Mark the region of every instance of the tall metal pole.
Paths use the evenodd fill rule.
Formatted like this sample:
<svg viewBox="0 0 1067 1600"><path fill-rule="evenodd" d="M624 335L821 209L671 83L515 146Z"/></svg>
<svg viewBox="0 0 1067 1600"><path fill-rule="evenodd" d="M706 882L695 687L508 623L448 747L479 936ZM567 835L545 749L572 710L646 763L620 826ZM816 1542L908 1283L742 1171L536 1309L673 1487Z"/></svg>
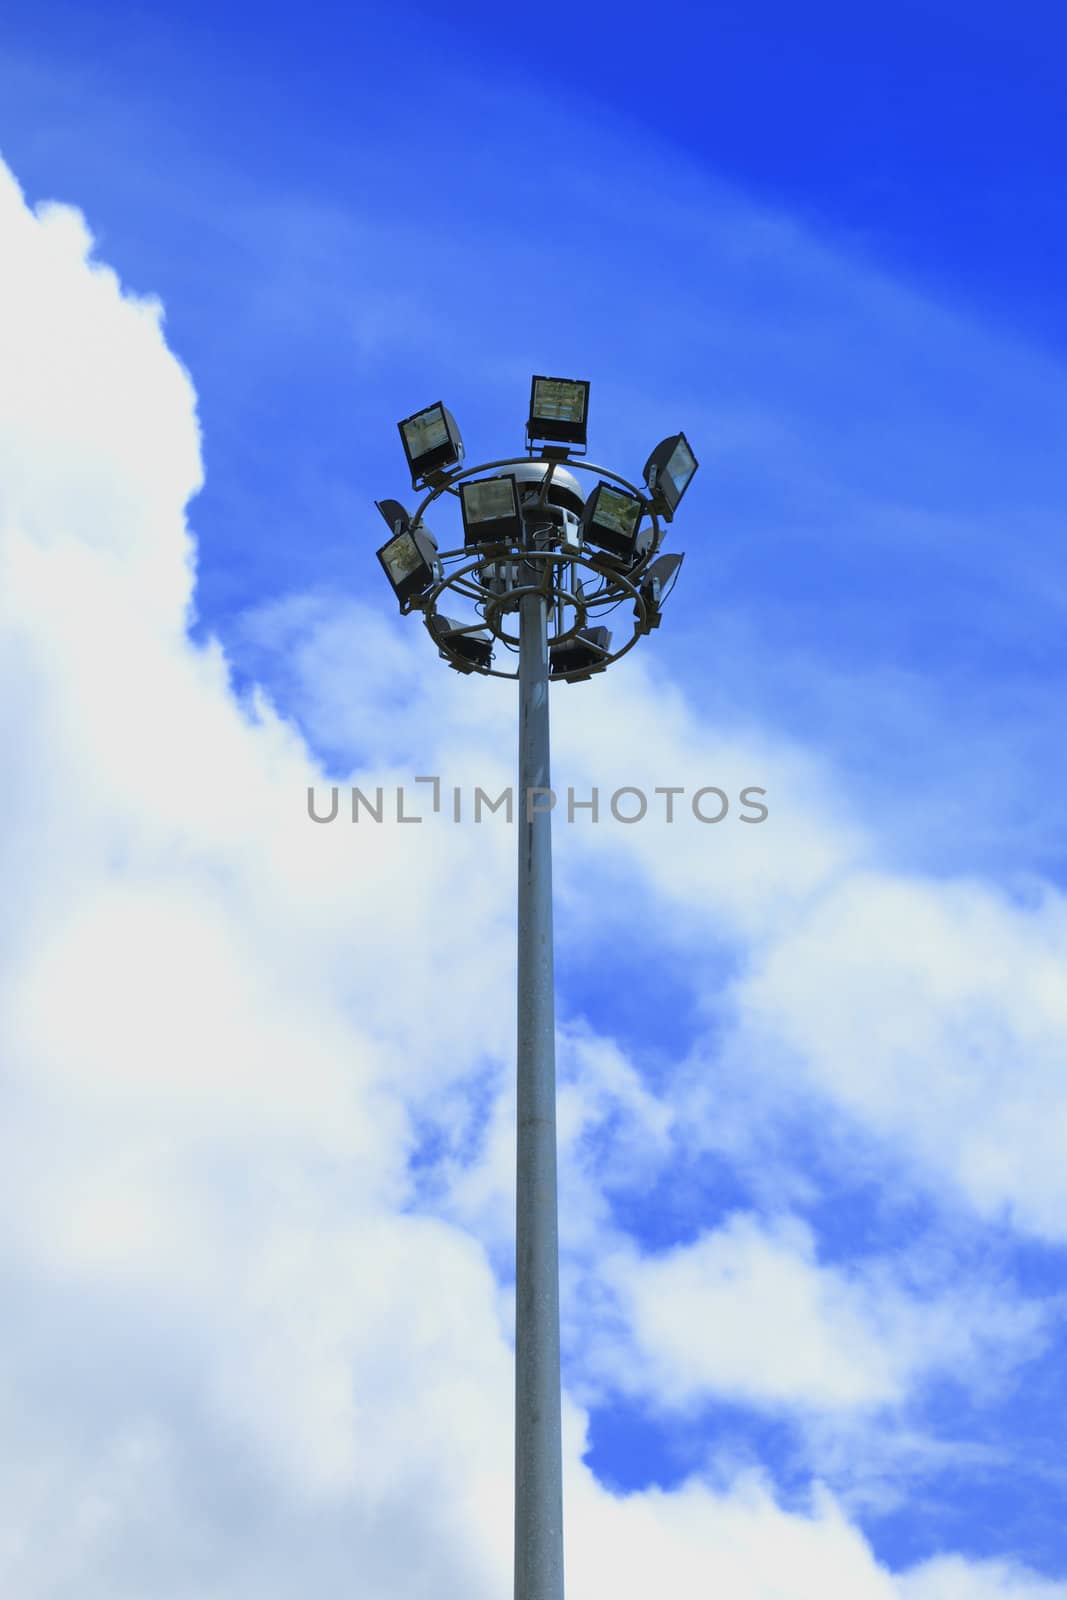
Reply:
<svg viewBox="0 0 1067 1600"><path fill-rule="evenodd" d="M561 1430L557 1178L551 846L551 819L546 791L550 790L547 601L543 595L527 594L520 599L520 703L518 808L518 1003L517 1094L515 1513L515 1600L563 1600L562 1457Z"/></svg>

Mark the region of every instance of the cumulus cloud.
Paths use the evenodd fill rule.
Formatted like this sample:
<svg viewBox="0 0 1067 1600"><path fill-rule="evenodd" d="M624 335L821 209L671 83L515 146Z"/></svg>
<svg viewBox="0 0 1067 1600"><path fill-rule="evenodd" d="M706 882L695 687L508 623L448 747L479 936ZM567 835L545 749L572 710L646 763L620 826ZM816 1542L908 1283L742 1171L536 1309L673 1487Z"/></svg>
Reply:
<svg viewBox="0 0 1067 1600"><path fill-rule="evenodd" d="M70 207L27 208L10 174L0 171L0 732L18 760L0 798L6 891L1 903L5 1175L14 1199L0 1222L7 1384L1 1392L0 1581L18 1597L282 1596L354 1582L361 1593L411 1600L450 1591L486 1597L507 1585L510 1560L510 1349L488 1229L471 1221L492 1211L500 1239L512 978L506 832L455 828L446 851L432 829L314 828L303 811L306 787L326 777L299 734L260 692L237 696L220 646L187 638L195 563L185 512L201 481L194 389L165 342L159 305L132 297L92 255L87 225ZM566 1413L571 1593L636 1596L667 1580L677 1595L729 1591L743 1600L936 1596L953 1575L890 1576L827 1488L786 1512L762 1479L611 1497L581 1463L585 1415L570 1401ZM683 1388L723 1381L759 1396L736 1337L718 1367L657 1316L656 1295L669 1289L722 1322L730 1274L760 1307L766 1294L790 1296L803 1339L766 1354L782 1399L809 1383L829 1407L900 1391L920 1368L917 1313L887 1289L879 1344L873 1290L817 1264L807 1234L738 1224L661 1263L621 1255L604 1277L631 1311L643 1353ZM653 1171L670 1157L675 1119L615 1046L575 1024L566 1039L561 1121L575 1194L588 1208L572 1254L590 1260L607 1234L601 1130L614 1118L624 1135L606 1162ZM855 842L821 836L813 807L797 807L764 861L650 856L641 868L668 904L709 898L735 929L767 938L770 902L781 890L800 921L822 881L843 870ZM355 697L356 778L408 779L395 718L370 716L405 648L373 613L300 596L248 622L261 648L299 647L298 668L320 685L349 671L369 631L382 645L377 689ZM491 730L443 675L416 707L427 755L501 759ZM412 1158L428 1108L455 1140L450 1216L417 1215ZM479 1162L464 1155L470 1082L494 1082L485 1144L497 1164L478 1194ZM938 1358L973 1346L943 1329ZM809 764L788 751L779 768L801 779ZM316 713L336 730L342 694ZM685 744L685 712L666 728Z"/></svg>
<svg viewBox="0 0 1067 1600"><path fill-rule="evenodd" d="M617 1377L624 1386L653 1396L663 1405L682 1408L712 1396L741 1398L755 1406L795 1408L804 1412L872 1409L899 1404L925 1375L941 1370L960 1378L969 1369L980 1368L991 1344L1027 1347L1041 1323L1036 1309L1001 1303L993 1291L923 1293L903 1285L900 1262L856 1262L846 1269L818 1262L813 1231L793 1217L765 1223L742 1213L692 1243L650 1258L621 1252L605 1263L604 1276L617 1295L634 1343L620 1359Z"/></svg>
<svg viewBox="0 0 1067 1600"><path fill-rule="evenodd" d="M239 1523L248 1506L349 1506L375 1593L429 1581L419 1562L448 1567L474 1592L501 1555L509 1362L483 1253L454 1228L403 1215L413 1134L404 1098L433 1072L443 1081L499 1042L501 957L476 967L443 936L459 865L417 843L381 852L367 835L321 835L305 817L305 787L321 775L297 735L260 695L238 703L219 647L187 640L193 548L183 511L201 482L193 387L164 343L159 306L126 296L113 273L95 263L81 216L59 205L30 214L6 170L0 191L3 279L0 301L3 728L19 760L3 796L5 851L4 943L5 1169L19 1199L2 1226L9 1318L9 1458L5 1468L5 1587L21 1595L137 1592L154 1565L153 1593L185 1593L195 1571L232 1594L258 1565L197 1485L205 1472ZM399 1562L388 1529L405 1519L427 1476L440 1478L441 1523L413 1562ZM431 962L449 986L435 1013L396 1004L399 992L418 993ZM274 1543L276 1574L260 1592L287 1592L296 1555ZM468 1009L488 1019L444 1054L440 1041ZM468 904L490 931L500 907Z"/></svg>
<svg viewBox="0 0 1067 1600"><path fill-rule="evenodd" d="M907 1152L934 1187L950 1186L986 1219L1007 1218L1026 1231L1055 1242L1067 1238L1067 1184L1062 1157L1067 1128L1067 1102L1061 1065L1067 1045L1067 1003L1062 978L1067 955L1067 911L1062 894L1046 885L1021 904L980 881L910 879L871 869L832 884L781 938L766 946L738 986L736 1000L749 1049L759 1049L784 1072L799 1068L810 1087Z"/></svg>
<svg viewBox="0 0 1067 1600"><path fill-rule="evenodd" d="M907 1188L957 1189L934 1102L941 1095L958 1132L960 1112L944 1047L952 1015L924 918L898 918L896 943L908 975L880 989L875 961L882 946L843 930L847 961L826 950L792 965L789 955L835 897L861 899L872 878L907 896L909 884L881 865L881 841L856 823L830 769L796 746L710 728L655 671L633 664L593 687L594 708L563 696L556 703L556 775L581 797L630 782L651 792L665 778L690 792L712 780L733 794L756 776L767 786L773 818L758 829L706 827L680 807L678 819L557 829L563 915L591 941L604 936L588 905L610 903L625 875L636 939L655 938L726 1012L718 1043L672 1069L666 1094L653 1094L620 1047L568 1021L560 1033L561 1223L565 1346L574 1393L593 1405L627 1393L665 1412L721 1399L803 1418L809 1457L825 1466L855 1504L899 1501L904 1484L976 1456L972 1443L925 1438L914 1408L929 1382L940 1379L983 1393L1041 1348L1046 1317L995 1274L916 1270L897 1258L866 1258L847 1269L819 1262L814 1233L781 1207L818 1197L820 1182L791 1168L769 1175L760 1142L777 1120L815 1115L818 1133ZM770 1207L766 1220L744 1216L661 1258L639 1256L611 1219L612 1190L638 1191L709 1145L743 1164ZM435 1204L483 1240L506 1277L514 1197L511 1146L514 1104L506 1073L482 1081L490 1104L476 1128L457 1103L427 1102L454 1139L435 1166ZM346 609L318 603L313 614L287 612L289 655L296 663L295 700L323 725L339 729L342 689L350 740L397 760L396 721L373 710L391 675L362 687L342 673ZM873 1116L855 1087L863 1072L842 1072L840 1090L775 1039L793 1020L764 973L779 975L803 1020L846 1019L856 1044L872 1053L928 1015L936 1029L914 1053L915 1094L898 1105L891 1063L881 1084L896 1121ZM498 754L512 727L475 684L453 713L454 679L443 673L403 709L434 758L457 778L488 773L509 781ZM1033 912L979 885L930 882L923 891L941 916L971 891L990 908L990 938L1015 920L1021 973L1028 949L1041 940ZM962 983L989 1001L964 951L952 965ZM971 1023L995 1073L999 1062L984 1015ZM1004 1015L1023 1013L1009 981L990 1001ZM889 1411L892 1438L873 1436L862 1420ZM1032 1060L1031 1104L1038 1115L1045 1086ZM869 984L840 980L870 956ZM379 623L394 667L398 634ZM724 947L730 956L725 983L714 966ZM567 895L567 879L580 879L586 896ZM464 734L452 749L453 714ZM938 1085L919 1096L920 1075Z"/></svg>
<svg viewBox="0 0 1067 1600"><path fill-rule="evenodd" d="M922 1565L899 1580L899 1600L1066 1600L1067 1584L1037 1577L1015 1563L993 1561L983 1562L967 1562L956 1556L940 1556Z"/></svg>
<svg viewBox="0 0 1067 1600"><path fill-rule="evenodd" d="M659 1491L615 1500L600 1496L581 1506L584 1537L571 1561L575 1593L593 1595L605 1590L634 1596L662 1586L679 1595L696 1598L725 1592L743 1599L807 1600L814 1594L860 1600L896 1600L897 1590L891 1577L878 1565L865 1541L845 1520L830 1494L817 1490L810 1508L802 1513L787 1512L778 1507L758 1475L745 1475L726 1493L716 1494L694 1481L667 1495Z"/></svg>

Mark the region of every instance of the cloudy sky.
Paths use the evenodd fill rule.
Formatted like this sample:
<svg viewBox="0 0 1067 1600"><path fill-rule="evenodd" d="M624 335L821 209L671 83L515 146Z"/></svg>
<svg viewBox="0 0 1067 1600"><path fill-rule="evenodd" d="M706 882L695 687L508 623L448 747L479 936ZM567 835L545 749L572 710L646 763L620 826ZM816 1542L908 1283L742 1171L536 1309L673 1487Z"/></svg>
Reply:
<svg viewBox="0 0 1067 1600"><path fill-rule="evenodd" d="M137 6L13 0L0 27L0 1147L0 1592L14 1600L286 1600L312 1595L489 1600L511 1593L515 838L504 820L312 824L307 786L505 786L514 776L514 686L450 673L381 580L375 498L407 492L395 421L442 396L461 420L471 462L519 450L532 371L591 379L591 457L634 477L657 439L684 427L702 464L670 537L688 556L662 628L602 679L552 691L556 787L765 787L766 823L561 821L555 837L567 1596L571 1599L1067 1600L1062 1419L1067 1402L1067 770L1061 710L1067 679L1062 20L1037 5L994 14L950 0L873 7L689 4L672 11L463 8Z"/></svg>

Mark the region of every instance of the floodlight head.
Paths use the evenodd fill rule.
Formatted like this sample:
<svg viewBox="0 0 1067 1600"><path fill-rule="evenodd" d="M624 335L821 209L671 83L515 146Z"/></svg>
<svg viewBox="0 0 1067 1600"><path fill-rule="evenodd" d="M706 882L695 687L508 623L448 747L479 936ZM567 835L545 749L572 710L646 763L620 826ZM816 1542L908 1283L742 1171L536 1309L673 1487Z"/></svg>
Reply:
<svg viewBox="0 0 1067 1600"><path fill-rule="evenodd" d="M457 671L469 673L478 668L489 669L493 654L492 640L484 629L466 629L464 624L454 619L435 614L427 618L427 626L438 645L441 656Z"/></svg>
<svg viewBox="0 0 1067 1600"><path fill-rule="evenodd" d="M578 448L586 445L589 381L534 376L532 380L530 410L527 426L527 441L530 446L535 440L556 442Z"/></svg>
<svg viewBox="0 0 1067 1600"><path fill-rule="evenodd" d="M639 528L631 553L621 556L603 549L597 552L596 560L599 566L604 566L628 576L647 559L652 549L655 537L655 527L650 521Z"/></svg>
<svg viewBox="0 0 1067 1600"><path fill-rule="evenodd" d="M379 501L375 501L375 505L392 533L396 534L406 530L410 527L411 519L406 509L400 502L393 499L384 499Z"/></svg>
<svg viewBox="0 0 1067 1600"><path fill-rule="evenodd" d="M583 532L586 542L597 546L624 561L629 561L635 554L640 526L647 503L641 498L601 480L595 487L584 508L583 521Z"/></svg>
<svg viewBox="0 0 1067 1600"><path fill-rule="evenodd" d="M644 584L654 583L659 586L661 596L665 597L673 586L684 558L684 553L671 553L660 555L650 566L644 576Z"/></svg>
<svg viewBox="0 0 1067 1600"><path fill-rule="evenodd" d="M515 544L521 540L522 520L517 482L511 474L462 482L460 492L466 547L490 544Z"/></svg>
<svg viewBox="0 0 1067 1600"><path fill-rule="evenodd" d="M604 670L610 649L611 633L606 627L598 626L579 630L577 634L550 646L550 676L557 677L574 672L580 672L581 676L568 681L583 681L595 672Z"/></svg>
<svg viewBox="0 0 1067 1600"><path fill-rule="evenodd" d="M647 633L661 625L661 604L672 589L684 557L682 553L672 553L659 556L649 567L641 580L639 590L644 606L643 620L640 606L635 605L634 614L640 632Z"/></svg>
<svg viewBox="0 0 1067 1600"><path fill-rule="evenodd" d="M413 489L441 480L450 468L460 465L464 458L463 441L454 417L440 401L402 420L398 426L411 474Z"/></svg>
<svg viewBox="0 0 1067 1600"><path fill-rule="evenodd" d="M669 523L699 465L683 432L662 441L650 455L644 469L644 478L653 500L653 509Z"/></svg>
<svg viewBox="0 0 1067 1600"><path fill-rule="evenodd" d="M408 525L399 529L389 541L377 551L377 556L394 590L402 610L408 610L431 586L437 575L436 540L421 523L412 525L408 518Z"/></svg>

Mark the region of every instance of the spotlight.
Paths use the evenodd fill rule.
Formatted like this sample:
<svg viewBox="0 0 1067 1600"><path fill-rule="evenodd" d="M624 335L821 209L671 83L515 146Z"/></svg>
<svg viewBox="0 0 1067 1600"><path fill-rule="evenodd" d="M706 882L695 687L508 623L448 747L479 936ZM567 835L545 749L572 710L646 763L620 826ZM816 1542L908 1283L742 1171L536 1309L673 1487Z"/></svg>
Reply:
<svg viewBox="0 0 1067 1600"><path fill-rule="evenodd" d="M392 534L397 534L408 531L412 524L411 516L401 502L393 499L385 499L374 502ZM419 526L425 531L425 525L420 522Z"/></svg>
<svg viewBox="0 0 1067 1600"><path fill-rule="evenodd" d="M457 620L435 614L427 619L427 627L439 645L440 653L456 670L467 674L478 668L489 669L493 654L492 640L484 629L467 628Z"/></svg>
<svg viewBox="0 0 1067 1600"><path fill-rule="evenodd" d="M661 624L661 605L677 579L677 574L684 558L683 554L672 554L661 555L651 564L640 583L639 591L645 606L645 616L642 624L640 607L635 606L634 615L638 622L639 631L646 634Z"/></svg>
<svg viewBox="0 0 1067 1600"><path fill-rule="evenodd" d="M683 432L662 441L650 455L644 469L644 479L653 498L653 509L669 523L699 465Z"/></svg>
<svg viewBox="0 0 1067 1600"><path fill-rule="evenodd" d="M522 526L518 487L514 476L502 476L465 482L460 485L460 491L466 546L505 543L520 543Z"/></svg>
<svg viewBox="0 0 1067 1600"><path fill-rule="evenodd" d="M527 441L530 446L534 440L554 441L576 447L585 447L586 441L589 385L588 381L535 376L532 380L530 411L527 427Z"/></svg>
<svg viewBox="0 0 1067 1600"><path fill-rule="evenodd" d="M635 553L638 534L646 503L640 498L601 481L595 487L586 504L583 517L583 531L586 541L628 562Z"/></svg>
<svg viewBox="0 0 1067 1600"><path fill-rule="evenodd" d="M607 663L607 655L610 649L611 633L606 627L600 626L581 630L570 638L550 646L550 673L554 678L580 670L582 676L569 681L582 681L596 671L603 670Z"/></svg>
<svg viewBox="0 0 1067 1600"><path fill-rule="evenodd" d="M412 525L409 521L377 552L377 556L394 590L402 610L408 610L412 601L426 592L437 577L436 540L422 524Z"/></svg>
<svg viewBox="0 0 1067 1600"><path fill-rule="evenodd" d="M439 402L401 421L398 426L411 474L413 489L441 479L449 467L460 465L464 458L464 445L453 415Z"/></svg>

